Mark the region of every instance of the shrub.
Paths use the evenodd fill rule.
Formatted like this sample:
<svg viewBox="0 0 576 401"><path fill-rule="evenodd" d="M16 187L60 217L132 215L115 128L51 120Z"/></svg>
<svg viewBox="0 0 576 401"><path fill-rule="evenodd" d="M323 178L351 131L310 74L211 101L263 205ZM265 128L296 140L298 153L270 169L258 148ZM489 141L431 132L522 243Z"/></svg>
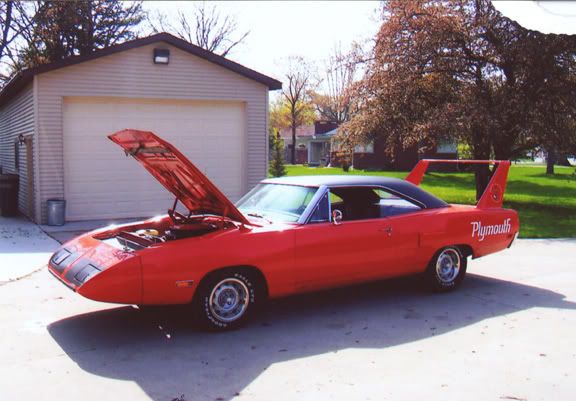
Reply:
<svg viewBox="0 0 576 401"><path fill-rule="evenodd" d="M278 135L273 135L271 139L272 145L272 151L271 158L269 164L269 175L274 177L278 177L286 175L286 169L284 163L284 155L283 157L284 150L283 141Z"/></svg>

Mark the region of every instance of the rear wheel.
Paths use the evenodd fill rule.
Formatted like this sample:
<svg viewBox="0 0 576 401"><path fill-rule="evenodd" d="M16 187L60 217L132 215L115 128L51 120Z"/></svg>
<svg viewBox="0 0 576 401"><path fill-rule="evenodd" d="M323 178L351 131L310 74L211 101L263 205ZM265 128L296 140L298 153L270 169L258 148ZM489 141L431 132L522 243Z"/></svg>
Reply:
<svg viewBox="0 0 576 401"><path fill-rule="evenodd" d="M459 286L463 279L466 273L467 264L467 260L459 248L455 246L450 246L440 249L435 255L430 262L427 269L426 274L428 282L432 289L436 291L443 292L452 290Z"/></svg>
<svg viewBox="0 0 576 401"><path fill-rule="evenodd" d="M229 269L213 273L204 279L201 283L193 305L196 319L203 327L212 330L227 330L237 328L246 322L253 314L256 308L263 301L264 292L256 274L246 269Z"/></svg>

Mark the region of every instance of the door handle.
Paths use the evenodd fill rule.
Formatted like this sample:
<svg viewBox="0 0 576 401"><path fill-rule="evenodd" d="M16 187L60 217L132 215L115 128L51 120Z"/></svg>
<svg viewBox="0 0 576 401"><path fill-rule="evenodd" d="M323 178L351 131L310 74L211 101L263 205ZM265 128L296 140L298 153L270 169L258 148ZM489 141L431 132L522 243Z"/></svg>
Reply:
<svg viewBox="0 0 576 401"><path fill-rule="evenodd" d="M386 233L389 236L393 235L392 234L392 227L388 226L387 227L381 228L379 231Z"/></svg>

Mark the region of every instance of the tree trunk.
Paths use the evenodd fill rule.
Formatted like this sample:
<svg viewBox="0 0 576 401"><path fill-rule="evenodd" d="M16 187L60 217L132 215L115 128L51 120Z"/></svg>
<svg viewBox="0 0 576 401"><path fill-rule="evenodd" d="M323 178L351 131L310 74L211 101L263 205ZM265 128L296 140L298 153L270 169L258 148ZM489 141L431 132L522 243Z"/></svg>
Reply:
<svg viewBox="0 0 576 401"><path fill-rule="evenodd" d="M293 123L291 127L292 133L292 140L291 159L291 163L292 165L296 164L296 127L294 123Z"/></svg>
<svg viewBox="0 0 576 401"><path fill-rule="evenodd" d="M476 166L475 176L476 182L476 200L478 201L481 197L485 190L490 180L492 173L490 169L488 164L481 164Z"/></svg>
<svg viewBox="0 0 576 401"><path fill-rule="evenodd" d="M4 28L2 32L2 39L0 43L0 57L3 56L7 46L9 33L12 26L12 21L13 3L9 1L10 2L6 2L6 8L5 15Z"/></svg>
<svg viewBox="0 0 576 401"><path fill-rule="evenodd" d="M556 159L556 152L552 148L548 148L547 151L546 166L546 174L549 175L554 175L554 166Z"/></svg>
<svg viewBox="0 0 576 401"><path fill-rule="evenodd" d="M488 134L481 128L475 126L474 135L473 158L477 160L486 160L490 159L491 149L492 147L487 140ZM474 166L475 170L476 198L477 202L480 199L486 188L491 177L491 172L489 164L479 164Z"/></svg>

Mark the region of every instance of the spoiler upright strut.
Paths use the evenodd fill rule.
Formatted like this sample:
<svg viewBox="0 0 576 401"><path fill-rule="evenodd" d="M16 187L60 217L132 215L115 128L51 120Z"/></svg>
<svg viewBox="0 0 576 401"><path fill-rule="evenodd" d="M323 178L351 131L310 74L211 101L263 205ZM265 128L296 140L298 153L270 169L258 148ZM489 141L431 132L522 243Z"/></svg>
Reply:
<svg viewBox="0 0 576 401"><path fill-rule="evenodd" d="M474 164L492 164L496 166L496 170L493 174L485 190L479 200L476 206L478 208L501 208L503 202L509 168L511 163L506 160L454 160L432 159L421 159L405 179L405 180L415 185L419 185L430 163Z"/></svg>

